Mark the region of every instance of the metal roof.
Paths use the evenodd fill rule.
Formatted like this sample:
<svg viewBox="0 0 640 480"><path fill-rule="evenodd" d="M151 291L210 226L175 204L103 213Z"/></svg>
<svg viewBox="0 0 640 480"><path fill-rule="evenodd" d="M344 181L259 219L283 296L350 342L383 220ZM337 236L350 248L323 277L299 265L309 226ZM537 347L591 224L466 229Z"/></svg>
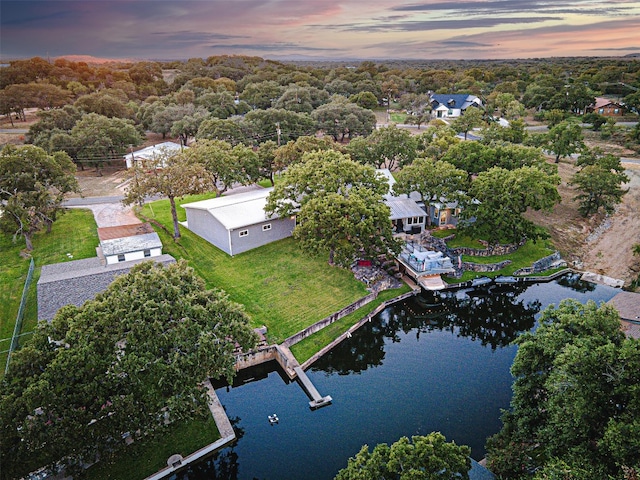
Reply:
<svg viewBox="0 0 640 480"><path fill-rule="evenodd" d="M404 194L398 195L393 195L393 186L397 183L393 175L389 169L377 169L376 172L383 175L387 180L389 187L388 193L384 195L385 200L396 199L406 199L408 195ZM420 193L413 191L409 196L413 201L418 202L422 202Z"/></svg>
<svg viewBox="0 0 640 480"><path fill-rule="evenodd" d="M273 188L259 189L181 205L186 209L193 209L206 210L224 226L228 230L232 230L264 222L273 219L278 218L277 215L268 218L264 209L266 205L267 198Z"/></svg>
<svg viewBox="0 0 640 480"><path fill-rule="evenodd" d="M387 199L386 202L391 211L390 218L392 220L402 219L412 217L427 216L426 212L416 204L416 203L413 199L392 197Z"/></svg>
<svg viewBox="0 0 640 480"><path fill-rule="evenodd" d="M183 147L178 143L167 141L155 145L149 146L134 152L124 155L124 158L131 157L132 153L135 159L152 160L157 158L157 156L180 152L183 148L189 148L187 147Z"/></svg>
<svg viewBox="0 0 640 480"><path fill-rule="evenodd" d="M139 251L157 248L162 248L162 243L157 233L151 233L126 237L105 240L100 242L103 254L107 256L122 254Z"/></svg>

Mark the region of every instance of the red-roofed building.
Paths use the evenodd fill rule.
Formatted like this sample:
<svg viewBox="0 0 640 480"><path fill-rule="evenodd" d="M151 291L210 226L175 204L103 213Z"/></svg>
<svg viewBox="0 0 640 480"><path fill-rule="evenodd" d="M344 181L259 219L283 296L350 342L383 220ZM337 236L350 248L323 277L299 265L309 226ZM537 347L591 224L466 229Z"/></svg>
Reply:
<svg viewBox="0 0 640 480"><path fill-rule="evenodd" d="M625 108L621 105L607 98L601 97L596 97L595 103L586 108L588 112L590 112L609 117L622 116L625 112Z"/></svg>

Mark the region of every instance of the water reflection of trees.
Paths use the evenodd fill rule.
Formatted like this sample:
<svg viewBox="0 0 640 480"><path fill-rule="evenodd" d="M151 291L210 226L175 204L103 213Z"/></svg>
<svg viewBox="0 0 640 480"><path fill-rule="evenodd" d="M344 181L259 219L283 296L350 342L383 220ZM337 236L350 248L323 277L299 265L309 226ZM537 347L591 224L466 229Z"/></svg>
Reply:
<svg viewBox="0 0 640 480"><path fill-rule="evenodd" d="M460 336L468 337L494 349L508 345L521 333L529 330L534 326L536 313L540 312L541 302L537 300L526 302L518 298L528 287L521 285L512 285L508 287L494 286L488 289L465 290L454 293L445 292L438 294L432 294L433 301L441 303L444 311L433 328L455 332ZM414 302L419 304L419 297Z"/></svg>
<svg viewBox="0 0 640 480"><path fill-rule="evenodd" d="M184 469L171 476L169 480L237 480L239 468L238 455L234 449L235 443L231 447L218 451L211 455L201 460L190 465ZM243 428L239 427L240 417L229 418L237 437L236 442L244 436L245 432Z"/></svg>
<svg viewBox="0 0 640 480"><path fill-rule="evenodd" d="M559 285L567 287L572 289L578 292L583 293L594 291L596 287L596 283L581 281L582 273L572 272L563 275L556 280Z"/></svg>
<svg viewBox="0 0 640 480"><path fill-rule="evenodd" d="M354 373L359 373L371 367L382 365L385 354L384 349L385 339L383 318L392 306L375 317L367 324L361 328L350 338L346 339L339 345L326 354L313 364L311 369L317 371L323 371L330 374L348 375Z"/></svg>
<svg viewBox="0 0 640 480"><path fill-rule="evenodd" d="M433 330L445 330L453 332L462 337L468 337L494 349L508 345L521 333L531 329L535 322L535 314L539 312L542 304L538 301L524 301L518 298L526 289L527 285L517 284L513 285L442 292L426 293L395 304L386 309L366 324L352 336L315 363L312 368L330 374L336 373L342 375L362 372L368 368L382 365L385 355L384 346L387 339L393 342L399 342L402 334L415 332L416 338Z"/></svg>

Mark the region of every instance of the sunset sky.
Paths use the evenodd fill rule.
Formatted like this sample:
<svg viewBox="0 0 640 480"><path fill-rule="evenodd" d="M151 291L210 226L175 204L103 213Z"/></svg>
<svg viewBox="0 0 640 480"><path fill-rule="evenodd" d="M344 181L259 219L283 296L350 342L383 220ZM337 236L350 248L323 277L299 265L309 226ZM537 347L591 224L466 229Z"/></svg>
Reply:
<svg viewBox="0 0 640 480"><path fill-rule="evenodd" d="M274 59L482 59L575 56L617 56L640 52L640 2L624 0L459 0L433 0L413 1L391 0L66 0L21 1L1 0L0 5L0 53L3 60L20 57L78 55L120 59L181 59L226 54L254 55Z"/></svg>

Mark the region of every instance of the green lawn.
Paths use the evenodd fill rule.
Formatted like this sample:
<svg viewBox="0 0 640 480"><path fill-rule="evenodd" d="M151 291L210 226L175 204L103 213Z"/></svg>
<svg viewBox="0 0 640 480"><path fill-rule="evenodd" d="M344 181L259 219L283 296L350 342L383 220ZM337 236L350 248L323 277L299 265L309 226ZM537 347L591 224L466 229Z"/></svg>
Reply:
<svg viewBox="0 0 640 480"><path fill-rule="evenodd" d="M286 239L231 257L181 226L181 239L176 243L169 233L170 229L157 229L164 246L164 252L186 260L206 282L208 288L217 287L226 291L231 299L245 306L254 326L267 325L269 342L280 342L295 333L364 296L368 293L363 284L355 279L351 271L329 266L326 258L310 255L300 249L293 239ZM145 206L142 211L143 215L167 227L172 225L168 200L161 200ZM178 207L180 220L185 220L185 211ZM187 197L178 203L194 202L195 197Z"/></svg>
<svg viewBox="0 0 640 480"><path fill-rule="evenodd" d="M143 479L167 466L167 459L174 454L179 454L184 457L211 443L220 438L218 431L212 417L208 415L204 418L197 418L187 422L180 422L172 425L152 438L146 439L142 442L134 442L112 461L100 461L89 469L86 476L87 480L128 479Z"/></svg>
<svg viewBox="0 0 640 480"><path fill-rule="evenodd" d="M476 239L465 235L457 234L455 230L450 230L447 236L455 234L455 237L451 240L446 243L451 248L464 247L478 249L484 249L487 247Z"/></svg>
<svg viewBox="0 0 640 480"><path fill-rule="evenodd" d="M337 321L290 347L290 349L300 364L303 363L316 353L336 339L356 323L385 301L390 300L403 294L411 290L405 283L401 288L383 291L378 296L375 300Z"/></svg>
<svg viewBox="0 0 640 480"><path fill-rule="evenodd" d="M36 287L42 265L92 257L96 255L95 249L98 245L98 240L95 221L92 212L88 210L70 209L55 222L50 233L42 232L35 235L33 240L34 248L31 254L35 263L35 270L28 297L22 329L23 333L33 330L37 322L37 304ZM0 234L0 340L0 352L8 349L13 331L30 260L20 255L24 248L24 240L20 239L14 244L11 235ZM6 353L1 353L0 358L0 375L4 374ZM66 254L72 254L71 258Z"/></svg>
<svg viewBox="0 0 640 480"><path fill-rule="evenodd" d="M407 117L407 114L403 113L392 113L390 114L391 122L392 122L400 124L404 124Z"/></svg>
<svg viewBox="0 0 640 480"><path fill-rule="evenodd" d="M539 241L535 243L531 241L527 241L524 245L510 255L501 255L484 257L464 255L462 257L464 261L483 264L497 263L507 259L513 262L502 269L495 272L475 272L465 271L460 279L450 281L453 283L464 282L480 276L495 277L501 275L511 275L518 269L531 266L536 261L551 254L554 250L547 241Z"/></svg>

